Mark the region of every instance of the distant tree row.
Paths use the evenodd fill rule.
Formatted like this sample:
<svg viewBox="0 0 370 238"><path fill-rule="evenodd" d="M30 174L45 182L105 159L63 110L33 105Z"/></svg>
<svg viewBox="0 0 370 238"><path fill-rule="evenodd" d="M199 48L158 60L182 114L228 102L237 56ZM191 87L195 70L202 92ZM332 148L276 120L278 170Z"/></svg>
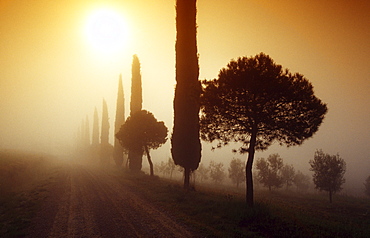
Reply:
<svg viewBox="0 0 370 238"><path fill-rule="evenodd" d="M267 159L263 158L257 159L255 167L257 171L257 176L256 174L257 181L265 187L269 187L270 192L274 186L276 188L280 188L285 185L287 189L294 184L299 190L303 191L308 189L309 185L310 177L307 175L305 175L300 171L295 172L293 165L284 165L283 160L279 154L273 154L269 155Z"/></svg>
<svg viewBox="0 0 370 238"><path fill-rule="evenodd" d="M86 116L86 120L82 120L81 126L78 130L79 135L78 138L78 149L77 153L81 156L89 161L98 162L103 165L109 163L110 156L112 152L112 147L109 143L109 121L107 104L103 98L102 114L102 118L101 131L99 131L99 119L97 110L95 107L94 114L93 127L91 139L91 144L90 141L90 133L88 116Z"/></svg>
<svg viewBox="0 0 370 238"><path fill-rule="evenodd" d="M119 76L114 133L115 132L114 146L109 143L109 120L107 102L103 98L102 117L101 130L99 139L99 121L97 109L95 107L94 116L92 142L90 145L90 134L88 116L82 122L78 132L78 138L79 152L94 160L98 160L103 167L110 164L112 157L117 167L121 167L127 154L126 166L132 171L136 172L141 170L142 164L142 158L144 151L151 166L151 175L154 174L153 165L149 151L151 149L156 149L167 141L167 133L168 131L163 122L159 122L155 119L153 114L145 110L142 110L142 89L141 82L140 63L138 57L134 54L132 65L132 80L131 89L130 116L125 120L125 104L124 93L121 75Z"/></svg>

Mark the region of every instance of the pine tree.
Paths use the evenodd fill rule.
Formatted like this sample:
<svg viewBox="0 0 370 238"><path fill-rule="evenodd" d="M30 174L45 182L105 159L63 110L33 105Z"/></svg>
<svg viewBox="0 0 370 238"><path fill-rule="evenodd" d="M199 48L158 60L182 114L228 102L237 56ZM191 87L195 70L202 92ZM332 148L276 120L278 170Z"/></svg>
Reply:
<svg viewBox="0 0 370 238"><path fill-rule="evenodd" d="M241 146L237 151L243 154L248 152L246 167L246 201L249 207L253 207L253 179L252 168L256 151L266 150L269 146L275 142L289 146L300 145L307 139L313 136L321 124L327 111L326 104L315 96L312 84L302 75L298 73L291 73L280 65L276 64L268 55L261 53L253 57L241 57L230 62L226 68L221 69L217 79L203 81L201 119L200 123L202 139L209 142L218 141L218 148L233 142L240 142Z"/></svg>
<svg viewBox="0 0 370 238"><path fill-rule="evenodd" d="M201 147L199 135L199 122L200 94L201 90L198 78L199 74L196 33L196 0L177 0L176 13L176 26L177 32L176 47L176 85L174 103L174 123L173 132L171 140L172 146L171 150L172 156L176 165L181 165L184 169L184 188L189 188L190 177L190 173L198 168L201 157Z"/></svg>
<svg viewBox="0 0 370 238"><path fill-rule="evenodd" d="M124 94L122 80L122 75L120 75L119 80L117 98L116 108L115 129L115 134L118 132L125 121L125 113L124 98ZM120 144L118 139L116 138L115 137L114 144L114 148L113 155L115 162L116 166L121 167L123 163L124 157L122 156L124 156L123 152L124 152L123 148Z"/></svg>
<svg viewBox="0 0 370 238"><path fill-rule="evenodd" d="M104 165L109 164L110 153L109 142L109 121L107 104L105 100L103 99L102 118L101 137L101 141L100 160L101 164Z"/></svg>
<svg viewBox="0 0 370 238"><path fill-rule="evenodd" d="M141 111L142 107L142 87L141 82L140 63L138 58L135 54L133 57L132 68L132 74L131 91L130 112L130 116L131 116L137 112ZM129 167L131 171L140 171L142 166L142 159L143 151L141 150L133 151L135 150L129 150L128 157L129 163Z"/></svg>

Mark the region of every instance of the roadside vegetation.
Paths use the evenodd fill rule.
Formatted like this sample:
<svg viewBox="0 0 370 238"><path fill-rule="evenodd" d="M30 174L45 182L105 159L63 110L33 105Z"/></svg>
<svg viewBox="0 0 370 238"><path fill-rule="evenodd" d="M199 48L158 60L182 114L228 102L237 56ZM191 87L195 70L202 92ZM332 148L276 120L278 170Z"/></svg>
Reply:
<svg viewBox="0 0 370 238"><path fill-rule="evenodd" d="M293 190L277 190L269 191L265 189L256 190L256 205L252 208L247 208L244 198L245 194L243 190L225 186L207 187L198 184L195 191L188 191L183 189L180 181L176 182L162 178L154 179L147 175L129 174L119 171L115 172L120 174L119 179L130 186L159 207L169 211L179 219L190 226L202 231L202 235L209 237L368 237L370 233L370 204L368 199L339 195L333 204L327 203L327 193L300 193Z"/></svg>

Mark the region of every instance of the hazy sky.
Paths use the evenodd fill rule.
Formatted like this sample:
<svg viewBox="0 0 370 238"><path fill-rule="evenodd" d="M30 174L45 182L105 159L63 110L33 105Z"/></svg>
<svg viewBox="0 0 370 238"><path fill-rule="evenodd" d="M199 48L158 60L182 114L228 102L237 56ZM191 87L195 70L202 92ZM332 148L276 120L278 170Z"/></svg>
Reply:
<svg viewBox="0 0 370 238"><path fill-rule="evenodd" d="M143 108L150 111L172 131L172 107L175 82L175 0L96 1L70 0L61 1L33 0L28 1L14 0L0 0L0 148L48 149L71 144L81 120L88 115L92 125L93 110L97 107L101 118L102 98L106 99L108 104L112 138L115 113L118 79L122 72L126 103L126 116L129 111L132 54L137 54L141 62L143 89ZM213 79L230 60L242 56L251 56L263 52L269 55L278 63L294 72L299 72L312 82L317 96L328 104L329 112L318 132L301 146L287 149L275 145L263 153L257 153L255 157L266 156L272 153L280 153L286 163L290 163L304 171L308 171L308 161L313 158L316 148L331 154L339 153L347 162L347 175L355 175L350 180L362 184L370 172L370 104L370 2L357 0L352 1L338 0L319 1L269 0L242 0L198 0L198 42L200 79ZM96 10L105 8L114 9L123 19L127 27L127 36L121 49L111 53L102 53L89 43L86 31L88 19ZM232 157L245 158L245 156L230 153L231 147L221 151L209 152L209 144L203 147L203 160L214 159L228 164ZM168 143L154 154L153 159L167 159L170 155Z"/></svg>

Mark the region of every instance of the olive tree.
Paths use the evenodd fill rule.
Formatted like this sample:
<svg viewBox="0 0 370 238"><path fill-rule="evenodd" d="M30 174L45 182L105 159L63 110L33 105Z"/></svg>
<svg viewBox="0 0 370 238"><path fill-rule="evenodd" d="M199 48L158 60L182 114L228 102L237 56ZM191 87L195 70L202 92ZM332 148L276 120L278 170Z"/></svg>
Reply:
<svg viewBox="0 0 370 238"><path fill-rule="evenodd" d="M314 95L313 86L304 76L298 73L293 74L276 63L267 55L261 53L253 57L243 57L231 61L226 68L221 69L217 79L202 81L201 110L201 138L206 141L218 141L219 148L231 142L238 142L242 145L237 151L248 154L246 166L246 185L247 189L246 198L248 206L253 206L253 192L252 169L255 151L267 149L274 141L289 146L300 145L307 139L313 136L321 124L327 111L326 105Z"/></svg>
<svg viewBox="0 0 370 238"><path fill-rule="evenodd" d="M283 167L283 161L279 154L271 154L266 160L263 158L259 158L256 163L257 175L258 180L263 186L268 187L270 191L272 187L280 188L283 184L283 180L281 176L281 170Z"/></svg>
<svg viewBox="0 0 370 238"><path fill-rule="evenodd" d="M223 163L216 163L215 161L211 161L209 165L209 169L210 177L216 184L218 184L222 183L225 177L224 167Z"/></svg>
<svg viewBox="0 0 370 238"><path fill-rule="evenodd" d="M329 192L329 198L331 204L332 202L332 194L342 190L342 185L345 181L344 176L346 169L346 164L344 160L338 155L330 155L325 153L321 150L317 150L314 155L314 159L309 161L311 166L310 170L314 172L313 176L313 180L315 187L321 191L325 191Z"/></svg>
<svg viewBox="0 0 370 238"><path fill-rule="evenodd" d="M284 165L281 169L281 177L283 182L286 186L286 188L287 188L293 185L295 176L295 170L293 166L294 165Z"/></svg>
<svg viewBox="0 0 370 238"><path fill-rule="evenodd" d="M234 184L236 184L237 188L239 187L239 184L245 181L245 167L243 161L235 158L231 160L230 163L228 170L229 174L229 177Z"/></svg>

